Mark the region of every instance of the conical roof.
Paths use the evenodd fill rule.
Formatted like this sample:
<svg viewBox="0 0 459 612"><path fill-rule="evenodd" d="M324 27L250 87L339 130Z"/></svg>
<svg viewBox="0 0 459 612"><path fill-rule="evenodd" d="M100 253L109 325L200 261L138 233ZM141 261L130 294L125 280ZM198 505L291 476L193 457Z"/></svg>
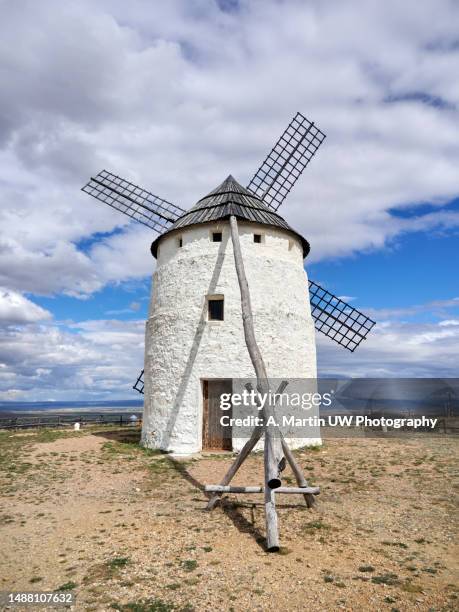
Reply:
<svg viewBox="0 0 459 612"><path fill-rule="evenodd" d="M284 229L292 233L301 240L303 247L303 254L306 258L310 248L307 240L291 228L283 218L270 208L258 197L250 191L239 184L230 174L220 185L198 201L195 205L184 214L165 232L154 241L151 248L152 254L156 257L158 245L162 237L174 231L193 225L205 223L228 218L233 215L242 220Z"/></svg>

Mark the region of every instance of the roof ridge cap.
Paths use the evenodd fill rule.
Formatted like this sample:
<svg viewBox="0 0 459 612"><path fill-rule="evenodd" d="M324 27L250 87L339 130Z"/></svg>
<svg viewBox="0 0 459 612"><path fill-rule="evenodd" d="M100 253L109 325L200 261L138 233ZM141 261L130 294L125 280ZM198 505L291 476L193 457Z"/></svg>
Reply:
<svg viewBox="0 0 459 612"><path fill-rule="evenodd" d="M252 192L248 190L247 189L247 193L238 191L230 190L226 191L223 191L215 193L210 193L201 198L196 202L195 206L201 201L206 199L215 197L219 195L232 194L244 195L252 197L257 200L264 204L263 200L258 196Z"/></svg>

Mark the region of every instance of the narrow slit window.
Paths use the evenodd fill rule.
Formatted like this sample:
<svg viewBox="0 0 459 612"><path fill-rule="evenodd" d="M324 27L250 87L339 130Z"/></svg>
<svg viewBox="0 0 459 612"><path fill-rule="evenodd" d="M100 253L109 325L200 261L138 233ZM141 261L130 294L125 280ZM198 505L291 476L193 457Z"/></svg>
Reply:
<svg viewBox="0 0 459 612"><path fill-rule="evenodd" d="M180 236L177 241L178 242L178 246L180 249L183 245L183 238Z"/></svg>
<svg viewBox="0 0 459 612"><path fill-rule="evenodd" d="M212 241L215 242L222 242L222 232L213 232L212 235Z"/></svg>
<svg viewBox="0 0 459 612"><path fill-rule="evenodd" d="M215 321L224 321L224 299L221 297L217 298L208 298L208 319Z"/></svg>
<svg viewBox="0 0 459 612"><path fill-rule="evenodd" d="M254 233L253 238L254 243L259 244L263 243L262 242L262 235L260 234L255 234Z"/></svg>

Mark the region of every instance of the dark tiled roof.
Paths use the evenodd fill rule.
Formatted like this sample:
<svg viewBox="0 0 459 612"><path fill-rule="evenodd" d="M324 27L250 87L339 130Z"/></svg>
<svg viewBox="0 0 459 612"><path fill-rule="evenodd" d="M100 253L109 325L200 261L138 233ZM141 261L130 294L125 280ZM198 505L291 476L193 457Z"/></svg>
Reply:
<svg viewBox="0 0 459 612"><path fill-rule="evenodd" d="M280 228L289 231L301 240L303 248L303 254L306 258L310 248L308 241L291 228L283 218L263 203L263 201L238 183L230 174L223 183L200 200L188 211L183 215L165 232L158 237L152 244L151 248L152 254L156 257L159 242L163 236L180 229L190 226L228 218L233 215L242 220Z"/></svg>

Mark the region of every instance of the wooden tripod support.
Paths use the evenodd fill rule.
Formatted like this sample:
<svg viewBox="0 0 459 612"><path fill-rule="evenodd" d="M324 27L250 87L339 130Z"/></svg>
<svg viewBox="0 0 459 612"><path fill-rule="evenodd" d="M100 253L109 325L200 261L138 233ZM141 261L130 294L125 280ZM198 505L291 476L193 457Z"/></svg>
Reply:
<svg viewBox="0 0 459 612"><path fill-rule="evenodd" d="M219 485L209 485L205 487L205 491L213 493L207 505L207 510L212 510L223 492L244 493L264 493L267 551L274 552L279 550L278 524L275 503L275 492L303 494L308 507L312 507L314 503L314 495L319 495L319 489L309 487L300 467L299 467L280 430L275 432L273 426L266 426L267 420L273 413L272 408L265 406L262 412L264 424L256 427L253 431L251 436L224 477ZM257 378L257 388L260 393L269 393L268 378L264 362L255 338L254 328L249 289L244 267L239 238L237 220L235 216L230 216L231 235L236 269L241 295L241 303L244 334L247 347ZM230 487L229 484L241 466L264 434L264 487ZM280 474L285 467L286 458L296 478L298 488L291 488L281 487ZM282 392L287 383L281 383L277 393Z"/></svg>
<svg viewBox="0 0 459 612"><path fill-rule="evenodd" d="M304 495L307 507L311 508L315 502L315 495L319 495L320 491L319 487L309 487L303 474L284 438L281 436L282 449L296 479L298 487L285 487L279 486L275 488L270 487L268 483L266 464L267 447L266 443L264 456L265 464L265 486L228 486L236 473L262 436L264 428L261 426L254 429L251 437L246 443L237 457L221 481L219 485L205 485L205 491L212 494L207 505L207 510L213 509L223 493L241 493L245 494L258 493L264 493L266 532L266 547L269 552L277 552L279 548L278 524L275 503L275 493L290 494L300 494Z"/></svg>

